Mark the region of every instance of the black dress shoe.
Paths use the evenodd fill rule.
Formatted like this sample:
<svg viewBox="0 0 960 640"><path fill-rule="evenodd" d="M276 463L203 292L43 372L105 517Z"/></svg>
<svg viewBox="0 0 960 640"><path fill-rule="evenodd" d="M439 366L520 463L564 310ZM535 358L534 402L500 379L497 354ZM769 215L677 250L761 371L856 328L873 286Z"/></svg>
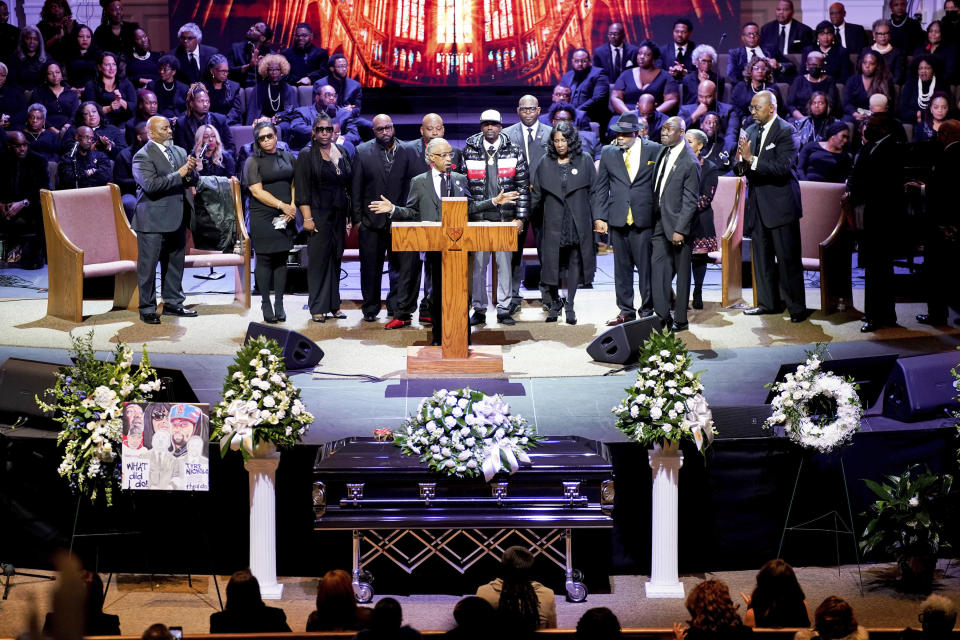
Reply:
<svg viewBox="0 0 960 640"><path fill-rule="evenodd" d="M783 313L784 309L782 308L778 310L770 309L762 307L755 307L744 310L744 314L749 316L766 315L774 315L778 314Z"/></svg>
<svg viewBox="0 0 960 640"><path fill-rule="evenodd" d="M330 318L331 317L335 319L346 319L347 317L345 313L344 313L340 310L336 310L330 314Z"/></svg>
<svg viewBox="0 0 960 640"><path fill-rule="evenodd" d="M509 313L497 313L497 320L499 324L508 326L512 326L517 323Z"/></svg>
<svg viewBox="0 0 960 640"><path fill-rule="evenodd" d="M947 325L947 317L934 316L929 314L917 314L916 319L919 323L927 325Z"/></svg>
<svg viewBox="0 0 960 640"><path fill-rule="evenodd" d="M881 328L883 325L869 321L864 321L860 329L860 333L866 333L873 332Z"/></svg>
<svg viewBox="0 0 960 640"><path fill-rule="evenodd" d="M509 315L513 315L519 311L521 306L520 303L513 302L509 305L508 310Z"/></svg>
<svg viewBox="0 0 960 640"><path fill-rule="evenodd" d="M143 323L156 325L161 323L160 316L156 313L140 313L140 319Z"/></svg>
<svg viewBox="0 0 960 640"><path fill-rule="evenodd" d="M813 310L809 309L806 309L800 313L796 314L791 314L790 319L792 323L800 323L806 320L813 314Z"/></svg>
<svg viewBox="0 0 960 640"><path fill-rule="evenodd" d="M685 331L689 329L689 322L680 323L672 322L672 330L675 332L681 331Z"/></svg>
<svg viewBox="0 0 960 640"><path fill-rule="evenodd" d="M196 310L188 309L179 305L168 305L164 304L163 315L170 315L184 317L195 317L199 314Z"/></svg>
<svg viewBox="0 0 960 640"><path fill-rule="evenodd" d="M486 313L475 310L470 318L469 322L470 326L478 326L486 324Z"/></svg>
<svg viewBox="0 0 960 640"><path fill-rule="evenodd" d="M375 314L363 314L363 321L368 322L375 322L377 319L377 315Z"/></svg>
<svg viewBox="0 0 960 640"><path fill-rule="evenodd" d="M696 291L693 292L693 298L692 305L693 309L699 310L704 308L703 307L702 292Z"/></svg>
<svg viewBox="0 0 960 640"><path fill-rule="evenodd" d="M641 319L645 319L653 316L655 311L651 310L641 310L637 316Z"/></svg>

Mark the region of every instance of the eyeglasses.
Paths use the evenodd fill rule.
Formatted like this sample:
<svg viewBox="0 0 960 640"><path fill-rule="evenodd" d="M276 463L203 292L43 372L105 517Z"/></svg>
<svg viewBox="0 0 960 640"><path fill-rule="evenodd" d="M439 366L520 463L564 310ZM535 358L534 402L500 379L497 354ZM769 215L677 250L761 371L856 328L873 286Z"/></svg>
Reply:
<svg viewBox="0 0 960 640"><path fill-rule="evenodd" d="M763 107L754 105L749 105L747 110L751 113L755 113L760 111Z"/></svg>
<svg viewBox="0 0 960 640"><path fill-rule="evenodd" d="M523 112L528 112L526 113L534 112L541 107L535 106L528 106L526 107L520 107L519 106L518 111Z"/></svg>
<svg viewBox="0 0 960 640"><path fill-rule="evenodd" d="M331 133L335 130L333 126L318 126L314 127L313 131L319 133Z"/></svg>
<svg viewBox="0 0 960 640"><path fill-rule="evenodd" d="M271 133L268 133L257 137L259 138L256 139L261 142L267 141L272 139L275 138L275 134Z"/></svg>
<svg viewBox="0 0 960 640"><path fill-rule="evenodd" d="M394 127L391 123L390 125L386 125L374 128L374 131L378 133L387 131L395 129L394 128Z"/></svg>
<svg viewBox="0 0 960 640"><path fill-rule="evenodd" d="M452 158L454 153L450 152L446 152L444 153L434 153L428 154L432 157Z"/></svg>

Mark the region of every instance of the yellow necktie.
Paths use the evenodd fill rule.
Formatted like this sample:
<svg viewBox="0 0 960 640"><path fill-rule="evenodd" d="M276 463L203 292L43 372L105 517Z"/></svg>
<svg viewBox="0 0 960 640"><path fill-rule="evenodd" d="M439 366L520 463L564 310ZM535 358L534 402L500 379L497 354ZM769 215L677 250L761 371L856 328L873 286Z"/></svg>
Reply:
<svg viewBox="0 0 960 640"><path fill-rule="evenodd" d="M635 156L635 152L639 143L636 143L630 147L625 155L625 162L627 171L631 182L633 181L636 176L637 170L637 164ZM626 219L627 226L633 225L632 211L628 203L628 211Z"/></svg>

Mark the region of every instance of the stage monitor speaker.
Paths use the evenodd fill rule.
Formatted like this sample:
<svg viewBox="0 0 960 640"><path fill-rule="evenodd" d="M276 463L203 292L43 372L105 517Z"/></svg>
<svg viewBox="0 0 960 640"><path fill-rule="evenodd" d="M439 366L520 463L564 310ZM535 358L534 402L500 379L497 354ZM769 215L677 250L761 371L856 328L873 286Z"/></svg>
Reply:
<svg viewBox="0 0 960 640"><path fill-rule="evenodd" d="M245 344L255 337L263 337L275 340L282 350L285 365L288 370L298 370L311 368L318 364L324 355L319 346L302 334L282 328L260 323L251 322L248 327L245 339Z"/></svg>
<svg viewBox="0 0 960 640"><path fill-rule="evenodd" d="M660 319L654 315L650 317L627 322L611 328L593 340L587 348L587 353L596 361L623 365L635 361L644 342L654 330L660 330L662 326Z"/></svg>
<svg viewBox="0 0 960 640"><path fill-rule="evenodd" d="M945 415L947 411L960 407L956 399L957 392L953 385L954 380L951 373L951 369L960 365L960 352L955 351L903 358L897 361L883 392L883 416L903 422L912 422Z"/></svg>
<svg viewBox="0 0 960 640"><path fill-rule="evenodd" d="M844 359L827 360L822 362L820 370L851 379L859 386L858 394L864 409L870 408L877 402L894 367L898 357L895 353L886 355L872 356ZM787 373L794 373L799 363L781 364L773 384L783 382ZM773 400L776 394L772 386L765 401L769 405Z"/></svg>

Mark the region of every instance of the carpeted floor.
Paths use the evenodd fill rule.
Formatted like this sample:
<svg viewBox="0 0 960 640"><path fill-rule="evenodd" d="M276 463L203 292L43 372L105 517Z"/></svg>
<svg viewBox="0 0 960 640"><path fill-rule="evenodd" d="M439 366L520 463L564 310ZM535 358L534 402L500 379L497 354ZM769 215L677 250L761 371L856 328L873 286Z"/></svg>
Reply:
<svg viewBox="0 0 960 640"><path fill-rule="evenodd" d="M105 612L120 615L121 630L126 634L139 634L154 622L183 626L185 633L207 633L209 614L219 609L213 581L202 576L193 578L196 591L191 591L183 578L158 577L151 591L151 581L122 576L121 585L111 585L106 600ZM916 624L918 607L924 596L899 592L892 583L893 571L890 565L863 565L863 594L861 596L857 565L839 567L806 567L797 569L797 574L806 595L811 612L828 595L839 595L850 602L860 623L866 626L900 628ZM591 594L585 603L567 603L561 594L557 596L558 623L561 628L573 628L583 612L592 607L605 606L613 610L624 627L662 628L689 618L681 599L647 599L643 593L647 576L613 576L610 594ZM26 617L31 606L36 606L42 615L49 609L52 582L18 577L7 601L0 605L0 637L15 636L26 629ZM460 596L447 595L396 596L403 608L405 622L419 629L447 629L453 627L452 610ZM292 630L303 630L309 613L313 610L317 578L280 578L285 587L283 600L267 604L283 607ZM750 594L754 585L755 570L681 576L687 592L702 579L720 579L728 584L736 602L741 603L740 592ZM941 561L935 592L960 602L960 569ZM220 576L220 588L223 592L227 578ZM375 599L389 594L376 594Z"/></svg>

